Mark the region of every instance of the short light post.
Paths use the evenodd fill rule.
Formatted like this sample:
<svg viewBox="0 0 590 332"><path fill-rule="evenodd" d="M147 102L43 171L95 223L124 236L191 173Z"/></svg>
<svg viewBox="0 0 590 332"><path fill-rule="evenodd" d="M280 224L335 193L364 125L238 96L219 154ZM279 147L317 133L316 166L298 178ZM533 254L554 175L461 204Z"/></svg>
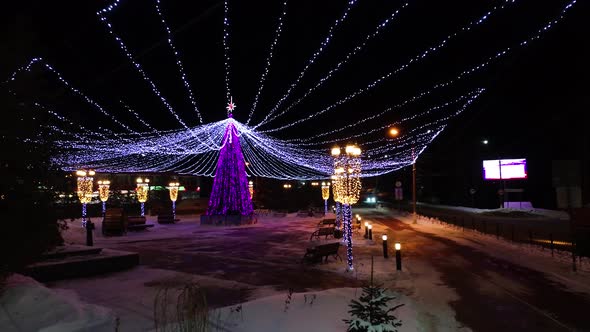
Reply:
<svg viewBox="0 0 590 332"><path fill-rule="evenodd" d="M148 198L149 186L149 180L150 179L138 177L136 181L137 185L136 192L137 198L140 203L141 209L141 216L145 216L145 202L146 202Z"/></svg>
<svg viewBox="0 0 590 332"><path fill-rule="evenodd" d="M106 203L109 197L110 191L110 181L106 180L100 180L96 183L98 183L99 189L99 197L102 203L102 213L103 217L105 216L106 212Z"/></svg>
<svg viewBox="0 0 590 332"><path fill-rule="evenodd" d="M179 188L180 184L177 182L172 182L170 183L169 184L169 195L172 202L172 210L173 218L175 221L176 217L176 202L178 198Z"/></svg>
<svg viewBox="0 0 590 332"><path fill-rule="evenodd" d="M372 226L370 223L368 226L368 239L370 240L374 239L372 237Z"/></svg>
<svg viewBox="0 0 590 332"><path fill-rule="evenodd" d="M330 183L328 182L322 182L321 185L322 198L324 201L324 206L325 216L328 212L327 203L328 198L329 200L330 192Z"/></svg>
<svg viewBox="0 0 590 332"><path fill-rule="evenodd" d="M369 223L365 221L364 225L365 227L365 233L364 238L367 239L368 239L369 235Z"/></svg>
<svg viewBox="0 0 590 332"><path fill-rule="evenodd" d="M388 238L386 234L384 234L382 235L383 245L383 254L384 258L388 258L388 249L387 238Z"/></svg>
<svg viewBox="0 0 590 332"><path fill-rule="evenodd" d="M82 204L82 226L86 228L87 208L87 203L91 202L93 190L93 177L95 174L95 170L79 170L76 172L77 178L77 193L79 200Z"/></svg>
<svg viewBox="0 0 590 332"><path fill-rule="evenodd" d="M396 270L400 271L402 270L402 266L401 249L401 244L398 242L396 242L394 246L395 247L396 261Z"/></svg>

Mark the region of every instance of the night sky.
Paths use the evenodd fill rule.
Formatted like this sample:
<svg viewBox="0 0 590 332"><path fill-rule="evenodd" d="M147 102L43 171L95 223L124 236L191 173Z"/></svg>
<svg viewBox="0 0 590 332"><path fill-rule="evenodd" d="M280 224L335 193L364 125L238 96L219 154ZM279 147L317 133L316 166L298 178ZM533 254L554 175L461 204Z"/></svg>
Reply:
<svg viewBox="0 0 590 332"><path fill-rule="evenodd" d="M588 97L590 10L587 1L579 1L563 21L540 39L490 65L487 69L438 92L404 111L414 112L479 87L487 90L466 112L457 117L427 150L418 163L424 200L436 196L443 202L465 205L468 187L490 192L493 184L481 182L481 159L528 157L530 179L525 183L513 185L526 187L533 202L551 208L551 159L580 159L588 173L588 132L590 101ZM4 11L0 60L0 76L4 78L35 55L43 57L77 87L94 98L122 120L134 122L119 101L125 102L159 129L179 128L177 124L133 69L95 14L107 1L20 1L16 9ZM370 92L314 120L276 134L281 138L299 137L348 124L406 99L422 89L448 79L508 46L513 46L556 17L568 1L517 1L481 26L456 38L442 51L414 65ZM288 123L323 108L396 67L503 1L410 1L409 5L388 28L328 83L286 116L267 128ZM162 0L162 10L171 28L199 107L207 123L225 118L225 97L222 35L223 1L174 1ZM253 121L258 122L283 94L324 38L329 27L347 6L345 1L291 0L272 66ZM235 117L244 123L255 96L283 1L230 1L230 22L231 88L233 97L238 106ZM114 28L177 111L190 124L198 124L184 90L152 1L125 0L110 18ZM360 0L294 93L290 102L302 95L353 47L404 2ZM17 84L20 102L42 101L81 123L100 121L88 106L60 87L59 82L42 71L33 71ZM393 178L408 177L406 171L385 178L379 186L388 191ZM378 123L393 122L399 115L391 114ZM490 140L488 147L481 144L483 139ZM489 205L489 200L482 199L481 205ZM3 108L14 109L9 103Z"/></svg>

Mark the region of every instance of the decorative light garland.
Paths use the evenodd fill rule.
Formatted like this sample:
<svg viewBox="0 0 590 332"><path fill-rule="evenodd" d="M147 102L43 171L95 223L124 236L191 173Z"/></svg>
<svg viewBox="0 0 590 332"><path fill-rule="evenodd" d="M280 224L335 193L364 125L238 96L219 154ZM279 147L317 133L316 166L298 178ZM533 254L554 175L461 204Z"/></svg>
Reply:
<svg viewBox="0 0 590 332"><path fill-rule="evenodd" d="M95 174L95 170L76 170L77 182L77 195L79 200L82 204L82 226L85 227L86 223L87 211L86 204L90 203L92 199L93 189L93 177Z"/></svg>
<svg viewBox="0 0 590 332"><path fill-rule="evenodd" d="M262 122L266 121L269 117L275 113L283 102L289 97L293 89L297 86L304 76L311 65L315 62L317 58L327 47L333 36L334 31L341 23L345 21L348 16L350 11L355 4L357 0L348 0L347 6L341 17L336 20L330 27L327 35L321 43L319 48L315 51L311 58L309 59L304 68L300 73L295 81L290 86L285 94L281 98L273 108L265 117Z"/></svg>
<svg viewBox="0 0 590 332"><path fill-rule="evenodd" d="M99 196L100 200L102 203L102 212L103 216L105 215L106 211L106 203L109 197L110 191L110 181L106 180L100 180L96 183L98 183L99 189Z"/></svg>
<svg viewBox="0 0 590 332"><path fill-rule="evenodd" d="M173 42L173 35L161 11L160 4L160 0L155 0L155 6L156 10L165 29L167 34L167 41L175 57L176 63L181 79L186 90L190 101L199 119L199 123L203 123L202 115L197 106L193 92L187 79L183 64L181 60L178 52Z"/></svg>
<svg viewBox="0 0 590 332"><path fill-rule="evenodd" d="M281 15L279 17L279 21L277 29L275 31L275 36L271 44L268 56L267 56L264 70L260 78L259 85L252 107L249 113L248 118L245 124L248 125L257 106L259 98L261 93L264 88L265 82L269 72L272 58L273 58L275 48L282 32L283 20L286 15L287 11L286 9L288 0L285 0L283 3Z"/></svg>
<svg viewBox="0 0 590 332"><path fill-rule="evenodd" d="M172 209L173 219L176 219L176 202L178 198L179 188L180 184L177 182L171 182L168 187L169 191L169 195L172 202Z"/></svg>
<svg viewBox="0 0 590 332"><path fill-rule="evenodd" d="M150 180L146 178L143 178L139 177L136 181L137 185L136 192L137 199L140 204L141 212L141 216L145 216L145 202L147 202L148 198L149 188L149 184Z"/></svg>

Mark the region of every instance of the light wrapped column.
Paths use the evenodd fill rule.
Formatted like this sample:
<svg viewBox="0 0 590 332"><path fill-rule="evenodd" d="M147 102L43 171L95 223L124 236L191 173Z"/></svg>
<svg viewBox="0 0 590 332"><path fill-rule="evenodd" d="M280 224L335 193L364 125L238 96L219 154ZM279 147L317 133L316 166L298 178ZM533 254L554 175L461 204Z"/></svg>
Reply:
<svg viewBox="0 0 590 332"><path fill-rule="evenodd" d="M149 187L149 179L143 179L140 177L141 178L137 178L136 183L137 181L137 186L136 191L137 199L140 203L141 209L141 216L145 216L145 203L148 199Z"/></svg>
<svg viewBox="0 0 590 332"><path fill-rule="evenodd" d="M341 150L338 146L332 149L331 154L335 158L334 165L334 174L332 183L334 195L342 205L343 236L347 247L347 268L349 271L353 270L352 239L352 216L351 205L357 203L360 197L361 181L360 182L361 168L361 161L360 159L361 149L352 144L345 147L345 155L341 155Z"/></svg>
<svg viewBox="0 0 590 332"><path fill-rule="evenodd" d="M323 199L325 204L324 205L325 209L324 210L326 215L328 211L327 208L327 200L329 199L330 193L330 183L328 182L322 182L321 186L322 194L322 199Z"/></svg>
<svg viewBox="0 0 590 332"><path fill-rule="evenodd" d="M110 191L110 181L106 180L100 180L98 181L99 189L99 197L102 203L102 212L103 216L105 215L106 211L106 203L109 197Z"/></svg>
<svg viewBox="0 0 590 332"><path fill-rule="evenodd" d="M92 198L93 188L93 176L95 175L95 171L91 170L86 171L84 170L79 170L76 172L77 178L77 195L79 200L82 204L82 226L85 227L86 225L87 212L87 208L86 204L90 202Z"/></svg>
<svg viewBox="0 0 590 332"><path fill-rule="evenodd" d="M180 184L177 182L171 182L168 187L169 191L169 195L172 202L172 209L173 219L176 219L175 207L177 199L178 199L179 188Z"/></svg>

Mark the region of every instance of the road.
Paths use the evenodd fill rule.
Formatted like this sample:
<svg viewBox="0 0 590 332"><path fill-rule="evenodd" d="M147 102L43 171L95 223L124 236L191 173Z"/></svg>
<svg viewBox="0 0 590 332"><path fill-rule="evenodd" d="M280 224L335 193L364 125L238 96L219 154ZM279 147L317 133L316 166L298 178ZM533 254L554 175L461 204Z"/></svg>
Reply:
<svg viewBox="0 0 590 332"><path fill-rule="evenodd" d="M448 238L420 231L405 223L390 216L374 211L369 217L395 231L397 241L404 243L404 256L428 262L441 276L442 282L454 289L461 298L449 304L456 311L456 320L475 331L590 331L590 319L587 315L590 307L590 297L582 293L576 293L551 279L543 273L520 266L498 257L494 257ZM465 238L469 236L467 231Z"/></svg>

